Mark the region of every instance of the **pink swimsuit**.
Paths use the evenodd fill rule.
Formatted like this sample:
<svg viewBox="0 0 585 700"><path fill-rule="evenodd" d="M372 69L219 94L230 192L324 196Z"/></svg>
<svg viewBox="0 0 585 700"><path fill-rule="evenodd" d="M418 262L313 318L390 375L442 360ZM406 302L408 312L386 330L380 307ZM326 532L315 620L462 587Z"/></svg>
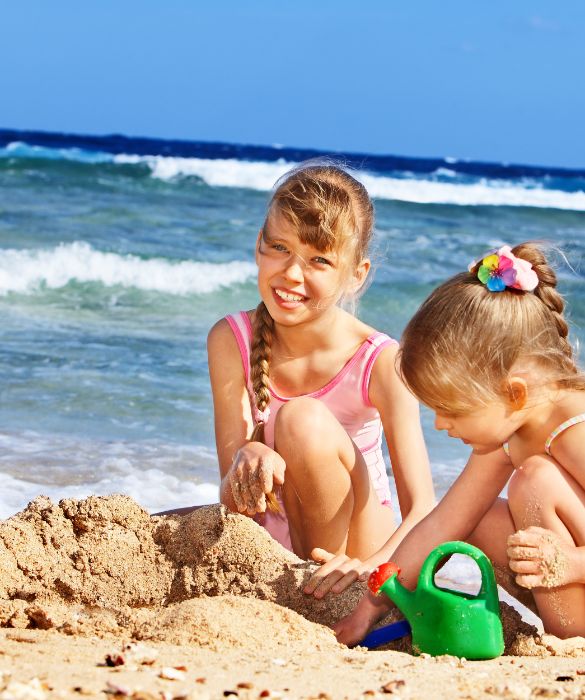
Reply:
<svg viewBox="0 0 585 700"><path fill-rule="evenodd" d="M369 380L375 360L383 348L397 342L383 333L375 333L368 337L335 377L319 390L305 395L322 401L335 416L350 436L364 457L373 486L382 504L389 505L391 496L382 449L382 423L377 409L370 403L368 395ZM250 400L254 421L265 421L265 442L270 447L274 448L274 423L276 414L282 405L294 397L280 397L270 386L271 401L263 413L256 408L250 374L250 348L252 336L251 322L246 311L225 317L236 338L242 359L246 385ZM292 550L288 523L282 506L282 515L266 511L258 520L282 546Z"/></svg>

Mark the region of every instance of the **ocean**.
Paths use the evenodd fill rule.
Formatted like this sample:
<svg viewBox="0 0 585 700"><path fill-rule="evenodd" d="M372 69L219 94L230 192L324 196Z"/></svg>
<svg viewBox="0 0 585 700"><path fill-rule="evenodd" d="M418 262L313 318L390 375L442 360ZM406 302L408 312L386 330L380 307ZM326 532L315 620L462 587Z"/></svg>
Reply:
<svg viewBox="0 0 585 700"><path fill-rule="evenodd" d="M125 492L151 511L217 501L218 478L205 347L208 328L226 313L256 306L254 243L274 183L292 164L327 154L354 168L375 201L374 279L357 312L366 322L396 337L424 297L439 283L491 248L534 238L555 245L560 287L568 302L574 345L585 340L585 171L480 162L340 153L326 154L311 150L109 136L94 137L65 134L0 130L0 518L11 516L39 493L58 498ZM431 413L423 410L423 424L438 494L442 495L466 462L466 447L433 430Z"/></svg>

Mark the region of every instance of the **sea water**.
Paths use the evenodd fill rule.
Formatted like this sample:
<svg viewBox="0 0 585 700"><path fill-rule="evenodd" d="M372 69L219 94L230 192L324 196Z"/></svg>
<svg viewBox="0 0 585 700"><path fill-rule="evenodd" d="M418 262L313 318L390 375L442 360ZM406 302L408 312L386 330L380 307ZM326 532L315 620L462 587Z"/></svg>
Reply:
<svg viewBox="0 0 585 700"><path fill-rule="evenodd" d="M254 244L274 181L296 163L323 154L308 150L141 139L0 131L0 517L9 517L40 493L59 498L125 492L151 511L212 502L218 498L218 475L206 354L206 336L213 323L227 313L256 306L258 297L255 280ZM365 322L398 338L407 320L431 289L492 247L533 239L547 241L563 252L556 255L561 290L568 301L573 343L582 342L585 319L585 172L444 159L434 160L335 153L336 158L353 167L375 200L374 279L358 310ZM463 467L468 452L464 445L433 430L431 413L423 410L423 423L437 491L441 496Z"/></svg>

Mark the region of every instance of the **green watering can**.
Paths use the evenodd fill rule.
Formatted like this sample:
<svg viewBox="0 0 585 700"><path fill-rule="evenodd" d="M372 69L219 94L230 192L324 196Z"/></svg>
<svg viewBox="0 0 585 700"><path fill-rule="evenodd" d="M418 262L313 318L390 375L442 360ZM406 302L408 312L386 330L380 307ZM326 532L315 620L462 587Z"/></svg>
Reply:
<svg viewBox="0 0 585 700"><path fill-rule="evenodd" d="M379 590L388 596L398 607L406 617L412 629L412 642L415 653L427 653L434 656L446 654L473 659L490 659L501 655L505 650L496 581L491 563L481 550L464 542L454 541L444 543L433 550L426 559L421 569L416 590L412 592L400 584L395 573L382 584ZM477 562L482 576L481 589L476 596L435 586L434 578L437 567L445 557L455 553L467 555Z"/></svg>

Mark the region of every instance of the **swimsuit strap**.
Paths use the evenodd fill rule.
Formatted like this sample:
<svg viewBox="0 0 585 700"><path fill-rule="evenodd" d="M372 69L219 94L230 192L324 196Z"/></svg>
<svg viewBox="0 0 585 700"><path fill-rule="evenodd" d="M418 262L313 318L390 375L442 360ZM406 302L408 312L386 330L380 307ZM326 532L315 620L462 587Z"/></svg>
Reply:
<svg viewBox="0 0 585 700"><path fill-rule="evenodd" d="M582 413L571 418L567 420L562 423L555 429L551 433L547 439L545 443L545 450L548 455L552 457L550 449L551 444L556 437L568 428L585 421L585 413Z"/></svg>
<svg viewBox="0 0 585 700"><path fill-rule="evenodd" d="M389 345L398 345L397 341L383 333L378 332L367 338L367 342L370 344L369 354L365 368L363 372L362 383L362 397L365 405L372 407L369 397L369 384L374 364L382 350Z"/></svg>

